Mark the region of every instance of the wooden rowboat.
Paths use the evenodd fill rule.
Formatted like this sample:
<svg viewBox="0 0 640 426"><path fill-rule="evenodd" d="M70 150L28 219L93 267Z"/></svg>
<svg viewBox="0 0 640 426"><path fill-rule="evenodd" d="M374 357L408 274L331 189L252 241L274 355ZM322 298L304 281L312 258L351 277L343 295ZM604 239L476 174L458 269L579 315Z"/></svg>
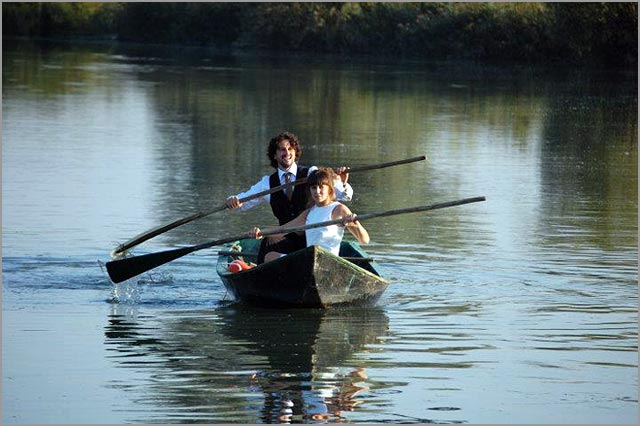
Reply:
<svg viewBox="0 0 640 426"><path fill-rule="evenodd" d="M252 305L270 307L290 307L323 308L333 306L373 306L388 286L388 281L382 278L375 268L375 262L368 258L360 246L354 242L342 241L339 257L317 246L308 247L273 261L262 264L250 269L234 273L229 271L228 265L235 259L242 258L247 262L254 261L260 242L254 239L244 239L229 244L219 253L217 271L226 288L236 301Z"/></svg>

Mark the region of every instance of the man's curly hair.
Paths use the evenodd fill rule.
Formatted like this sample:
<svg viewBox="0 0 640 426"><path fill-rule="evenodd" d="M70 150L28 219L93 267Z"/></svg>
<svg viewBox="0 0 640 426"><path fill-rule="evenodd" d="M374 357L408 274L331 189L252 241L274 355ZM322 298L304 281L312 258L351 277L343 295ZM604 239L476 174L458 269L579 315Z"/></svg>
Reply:
<svg viewBox="0 0 640 426"><path fill-rule="evenodd" d="M293 133L286 131L279 134L271 139L268 148L267 155L270 161L271 167L278 168L278 163L274 157L278 148L278 143L284 140L288 140L290 144L294 149L296 153L296 162L299 160L302 154L302 149L299 142L298 137Z"/></svg>

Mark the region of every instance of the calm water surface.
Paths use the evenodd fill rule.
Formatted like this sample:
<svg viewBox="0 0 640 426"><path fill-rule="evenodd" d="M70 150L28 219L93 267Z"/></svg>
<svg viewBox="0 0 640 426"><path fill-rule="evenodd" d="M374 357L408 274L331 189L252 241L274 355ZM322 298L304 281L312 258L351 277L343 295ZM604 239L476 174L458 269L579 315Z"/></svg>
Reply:
<svg viewBox="0 0 640 426"><path fill-rule="evenodd" d="M637 72L620 70L497 68L444 63L395 63L303 57L279 58L119 47L3 43L2 84L2 423L273 423L278 422L419 423L638 423L638 301ZM375 309L281 311L250 309L230 302L214 270L215 250L199 251L114 287L103 268L112 248L142 231L221 203L227 195L243 190L270 171L265 153L269 138L285 128L298 133L303 141L303 164L366 165L427 154L429 161L350 175L356 194L350 208L365 213L484 195L486 202L425 213L374 219L366 224L373 241L366 249L392 284ZM275 223L268 208L262 207L246 213L220 212L167 233L135 248L136 255L218 239Z"/></svg>

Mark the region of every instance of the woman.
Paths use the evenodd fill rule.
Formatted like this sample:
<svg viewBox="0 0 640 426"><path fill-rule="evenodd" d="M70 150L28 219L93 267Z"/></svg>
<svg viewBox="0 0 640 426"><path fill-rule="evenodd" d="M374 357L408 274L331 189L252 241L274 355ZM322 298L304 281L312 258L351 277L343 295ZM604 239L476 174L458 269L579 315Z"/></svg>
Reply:
<svg viewBox="0 0 640 426"><path fill-rule="evenodd" d="M369 241L369 235L366 229L361 225L356 216L342 203L335 201L336 197L333 183L337 176L331 168L319 168L310 174L307 183L310 193L312 205L294 219L282 225L282 228L299 226L332 220L343 219L341 224L331 225L326 227L307 229L306 234L307 246L317 245L331 252L335 255L339 255L340 244L342 240L345 226L355 236L359 243L366 245ZM275 251L271 251L265 255L264 262L270 261L286 255ZM248 235L253 238L263 238L260 229L256 227Z"/></svg>

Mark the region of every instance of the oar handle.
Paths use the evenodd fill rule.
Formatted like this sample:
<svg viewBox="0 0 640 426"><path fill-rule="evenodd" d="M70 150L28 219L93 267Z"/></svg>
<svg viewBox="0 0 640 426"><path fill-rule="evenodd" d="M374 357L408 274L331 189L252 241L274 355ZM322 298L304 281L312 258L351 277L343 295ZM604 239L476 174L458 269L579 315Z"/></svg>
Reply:
<svg viewBox="0 0 640 426"><path fill-rule="evenodd" d="M350 173L355 172L365 171L378 169L416 162L425 160L427 156L419 156L407 159L389 162L372 165L363 166L347 167L347 171Z"/></svg>
<svg viewBox="0 0 640 426"><path fill-rule="evenodd" d="M461 205L478 202L487 200L484 196L480 196L453 201L429 205L398 209L366 214L356 215L356 220L361 221L368 220L374 218L432 210ZM332 220L294 227L284 228L275 228L268 230L261 230L261 235L266 236L280 234L285 234L293 232L298 232L310 229L329 226L344 222L344 218Z"/></svg>

